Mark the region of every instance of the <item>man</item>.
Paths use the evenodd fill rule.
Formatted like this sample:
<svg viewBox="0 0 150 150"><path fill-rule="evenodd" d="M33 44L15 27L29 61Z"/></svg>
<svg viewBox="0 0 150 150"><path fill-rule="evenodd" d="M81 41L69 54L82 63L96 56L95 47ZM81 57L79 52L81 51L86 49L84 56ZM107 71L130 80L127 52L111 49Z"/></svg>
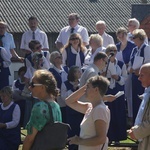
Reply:
<svg viewBox="0 0 150 150"><path fill-rule="evenodd" d="M42 46L42 50L47 50L45 51L49 50L48 41L48 39L46 33L42 31L38 28L38 21L36 17L32 16L28 19L28 23L30 30L26 31L22 36L20 49L21 48L25 54L25 57L27 57L27 55L31 53L31 51L29 47L28 46L30 41L32 40L36 40L40 41L40 42Z"/></svg>
<svg viewBox="0 0 150 150"><path fill-rule="evenodd" d="M11 63L10 57L11 58L9 53L2 47L0 47L0 90L6 86L9 86L9 76L10 74L9 67Z"/></svg>
<svg viewBox="0 0 150 150"><path fill-rule="evenodd" d="M103 40L103 47L105 47L105 48L110 44L114 44L114 40L112 36L111 36L105 32L106 28L106 23L103 21L101 20L97 22L96 25L96 30L97 30L99 35L102 36Z"/></svg>
<svg viewBox="0 0 150 150"><path fill-rule="evenodd" d="M103 75L104 73L103 74L103 70L106 66L108 61L108 59L107 55L103 52L99 52L95 55L94 59L94 63L89 66L84 72L81 77L80 83L80 87L81 87L86 84L87 80L92 77L98 75ZM110 102L116 99L117 98L113 95L105 95L104 97L104 101L108 101ZM82 96L80 99L80 101L87 101L85 97L86 96Z"/></svg>
<svg viewBox="0 0 150 150"><path fill-rule="evenodd" d="M105 67L107 63L108 59L106 54L102 52L99 52L95 55L93 64L90 65L84 72L81 77L80 84L81 87L86 84L86 83L89 78L99 74L102 73L102 72Z"/></svg>
<svg viewBox="0 0 150 150"><path fill-rule="evenodd" d="M145 89L145 91L143 95L143 99L140 106L135 122L135 125L129 130L128 131L129 134L132 139L135 139L139 141L138 150L149 150L150 148L150 63L146 63L140 68L139 75L139 80L141 81L142 85Z"/></svg>
<svg viewBox="0 0 150 150"><path fill-rule="evenodd" d="M23 61L23 58L18 56L18 55L14 49L15 49L15 44L14 42L13 35L7 32L6 31L8 26L6 22L2 21L0 21L0 47L3 47L7 52L10 58L13 57L19 60L19 61Z"/></svg>
<svg viewBox="0 0 150 150"><path fill-rule="evenodd" d="M79 14L75 13L71 13L71 15L70 13L68 17L69 25L70 26L67 26L62 29L61 30L55 42L56 46L59 50L65 45L67 44L69 38L72 33L77 33L81 35L83 42L85 46L89 44L88 39L88 33L86 28L82 26L78 25L80 17L79 18Z"/></svg>

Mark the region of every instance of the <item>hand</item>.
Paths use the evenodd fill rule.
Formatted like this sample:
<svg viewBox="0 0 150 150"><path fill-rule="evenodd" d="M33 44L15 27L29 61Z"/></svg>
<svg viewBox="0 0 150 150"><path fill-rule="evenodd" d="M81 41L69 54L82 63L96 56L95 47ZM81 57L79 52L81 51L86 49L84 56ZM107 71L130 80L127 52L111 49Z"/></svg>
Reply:
<svg viewBox="0 0 150 150"><path fill-rule="evenodd" d="M120 79L119 78L119 76L117 75L111 75L112 78L116 80Z"/></svg>
<svg viewBox="0 0 150 150"><path fill-rule="evenodd" d="M0 128L6 128L6 124L4 123L0 123Z"/></svg>
<svg viewBox="0 0 150 150"><path fill-rule="evenodd" d="M22 57L18 57L18 59L19 61L24 62L24 58Z"/></svg>
<svg viewBox="0 0 150 150"><path fill-rule="evenodd" d="M137 140L133 132L133 131L132 127L131 129L127 130L128 135L132 138L132 139Z"/></svg>
<svg viewBox="0 0 150 150"><path fill-rule="evenodd" d="M104 98L104 103L105 101L110 102L114 102L112 101L116 100L116 96L114 95L108 94L110 95L105 95Z"/></svg>
<svg viewBox="0 0 150 150"><path fill-rule="evenodd" d="M79 145L80 138L76 135L74 137L70 137L68 140L70 145L73 144Z"/></svg>
<svg viewBox="0 0 150 150"><path fill-rule="evenodd" d="M139 76L139 70L141 69L137 69L135 70L134 71L135 75L138 76Z"/></svg>

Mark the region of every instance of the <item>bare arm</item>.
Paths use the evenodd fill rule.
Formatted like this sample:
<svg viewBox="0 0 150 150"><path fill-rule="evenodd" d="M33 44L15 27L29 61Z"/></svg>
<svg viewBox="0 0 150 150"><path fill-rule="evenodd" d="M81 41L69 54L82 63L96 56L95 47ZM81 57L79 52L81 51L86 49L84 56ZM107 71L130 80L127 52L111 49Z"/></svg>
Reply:
<svg viewBox="0 0 150 150"><path fill-rule="evenodd" d="M18 59L19 61L23 62L24 60L24 58L19 56L18 55L14 49L12 49L10 50L13 57Z"/></svg>
<svg viewBox="0 0 150 150"><path fill-rule="evenodd" d="M36 130L33 126L32 130L32 134L28 134L25 139L23 143L23 149L21 150L30 150L33 143L36 135L37 135L38 131L39 130Z"/></svg>
<svg viewBox="0 0 150 150"><path fill-rule="evenodd" d="M68 97L66 99L66 104L73 109L84 114L86 111L88 107L88 103L85 103L78 101L81 96L83 95L86 88L86 85L84 85L84 86L80 88L80 89L76 91Z"/></svg>
<svg viewBox="0 0 150 150"><path fill-rule="evenodd" d="M60 50L62 47L63 49L63 44L61 42L57 42L56 44L56 48Z"/></svg>
<svg viewBox="0 0 150 150"><path fill-rule="evenodd" d="M77 136L72 137L67 140L69 140L69 144L83 145L88 146L95 146L100 145L105 143L107 135L105 134L107 134L106 131L106 123L102 120L97 120L96 119L95 124L96 135L93 137L85 139L83 139Z"/></svg>

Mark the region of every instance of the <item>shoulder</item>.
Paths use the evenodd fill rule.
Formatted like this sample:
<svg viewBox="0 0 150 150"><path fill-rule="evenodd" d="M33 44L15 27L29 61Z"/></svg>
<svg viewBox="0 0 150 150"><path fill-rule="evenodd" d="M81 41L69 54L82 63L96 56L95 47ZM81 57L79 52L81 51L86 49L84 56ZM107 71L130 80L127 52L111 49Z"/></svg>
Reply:
<svg viewBox="0 0 150 150"><path fill-rule="evenodd" d="M67 27L63 27L61 30L61 32L63 32L69 29L69 26L65 26Z"/></svg>
<svg viewBox="0 0 150 150"><path fill-rule="evenodd" d="M46 33L43 31L39 29L38 28L38 33L45 35Z"/></svg>

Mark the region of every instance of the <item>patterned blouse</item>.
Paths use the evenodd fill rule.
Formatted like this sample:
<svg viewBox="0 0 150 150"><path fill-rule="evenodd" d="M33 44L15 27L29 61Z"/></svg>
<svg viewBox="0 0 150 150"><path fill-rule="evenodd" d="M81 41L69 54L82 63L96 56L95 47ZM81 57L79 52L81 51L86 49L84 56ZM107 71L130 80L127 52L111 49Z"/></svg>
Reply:
<svg viewBox="0 0 150 150"><path fill-rule="evenodd" d="M28 134L32 134L32 127L33 127L39 131L41 131L48 121L49 121L50 117L48 105L43 101L41 101L37 103L33 106L31 114L30 119L26 126L27 132ZM49 102L52 108L52 110L54 121L57 121L62 122L62 118L60 109L59 105L55 102Z"/></svg>

